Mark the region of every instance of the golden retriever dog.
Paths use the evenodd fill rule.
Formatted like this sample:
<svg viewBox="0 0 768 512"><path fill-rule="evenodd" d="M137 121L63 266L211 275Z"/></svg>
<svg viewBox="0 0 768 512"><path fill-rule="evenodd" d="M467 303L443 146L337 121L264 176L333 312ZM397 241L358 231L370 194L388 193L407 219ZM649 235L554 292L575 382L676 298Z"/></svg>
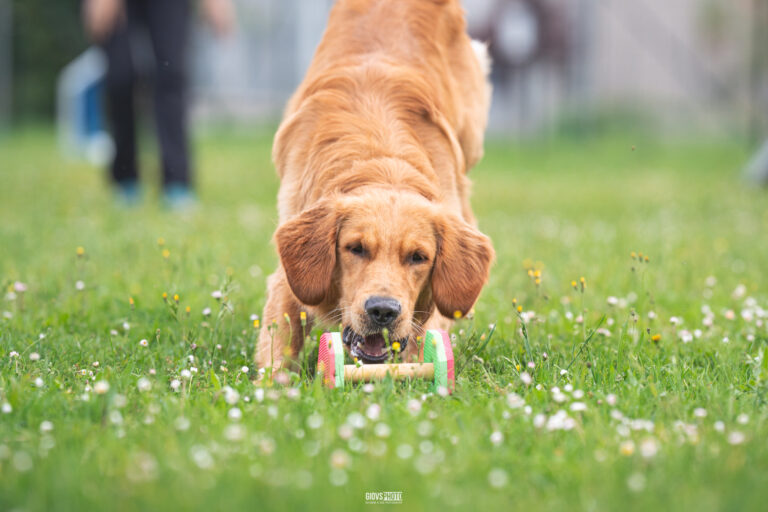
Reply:
<svg viewBox="0 0 768 512"><path fill-rule="evenodd" d="M332 9L326 30L308 72L289 103L274 141L273 159L282 182L278 197L279 224L274 237L281 263L268 280L268 296L256 356L259 366L280 369L296 358L314 321L333 327L342 324L344 345L352 356L365 363L383 363L397 352L408 362L417 358L419 340L427 328L448 327L451 320L470 311L487 279L494 253L490 240L476 228L469 201L468 170L481 158L490 98L489 65L484 46L469 39L460 0L339 0ZM306 326L302 326L302 312L306 314Z"/></svg>

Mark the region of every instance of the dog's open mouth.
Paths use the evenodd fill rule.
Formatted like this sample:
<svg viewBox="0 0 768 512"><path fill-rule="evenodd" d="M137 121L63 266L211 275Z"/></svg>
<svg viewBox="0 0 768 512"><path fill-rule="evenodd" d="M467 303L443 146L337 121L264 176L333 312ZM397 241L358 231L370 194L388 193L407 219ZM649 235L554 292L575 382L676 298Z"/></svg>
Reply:
<svg viewBox="0 0 768 512"><path fill-rule="evenodd" d="M390 357L392 350L382 333L378 333L365 336L356 333L349 327L345 327L343 331L343 343L349 347L351 355L364 363L369 364L383 363ZM408 342L408 337L396 340L400 345L400 353L404 350Z"/></svg>

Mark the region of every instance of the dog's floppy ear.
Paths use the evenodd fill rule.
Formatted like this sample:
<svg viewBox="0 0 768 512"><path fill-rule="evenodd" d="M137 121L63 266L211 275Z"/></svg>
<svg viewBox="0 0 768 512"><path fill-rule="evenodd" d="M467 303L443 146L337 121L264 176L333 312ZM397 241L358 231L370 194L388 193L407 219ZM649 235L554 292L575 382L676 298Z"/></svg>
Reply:
<svg viewBox="0 0 768 512"><path fill-rule="evenodd" d="M286 274L288 283L295 296L305 305L317 305L323 301L330 286L336 261L336 243L339 221L339 213L332 201L324 201L304 211L296 217L286 222L276 230L275 239L281 262Z"/></svg>
<svg viewBox="0 0 768 512"><path fill-rule="evenodd" d="M494 258L494 251L489 238L462 220L453 216L441 220L437 226L438 240L438 250L432 274L432 291L433 299L440 313L452 319L457 313L463 316L471 309L488 278L490 266Z"/></svg>

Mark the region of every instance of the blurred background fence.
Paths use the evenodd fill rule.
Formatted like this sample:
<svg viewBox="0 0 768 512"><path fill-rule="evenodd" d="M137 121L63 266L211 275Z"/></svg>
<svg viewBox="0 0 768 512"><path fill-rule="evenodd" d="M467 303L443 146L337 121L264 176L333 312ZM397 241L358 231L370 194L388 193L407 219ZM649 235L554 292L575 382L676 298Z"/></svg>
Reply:
<svg viewBox="0 0 768 512"><path fill-rule="evenodd" d="M768 104L768 0L464 0L471 35L489 41L494 62L494 102L490 131L520 137L563 131L638 127L681 134L749 135L753 140L766 136ZM324 29L332 0L236 0L238 31L228 40L216 40L199 21L194 32L192 74L193 111L196 122L252 124L277 121L288 96L300 81ZM33 119L50 118L54 115L56 77L63 67L88 47L80 25L80 0L0 0L0 123L7 126Z"/></svg>

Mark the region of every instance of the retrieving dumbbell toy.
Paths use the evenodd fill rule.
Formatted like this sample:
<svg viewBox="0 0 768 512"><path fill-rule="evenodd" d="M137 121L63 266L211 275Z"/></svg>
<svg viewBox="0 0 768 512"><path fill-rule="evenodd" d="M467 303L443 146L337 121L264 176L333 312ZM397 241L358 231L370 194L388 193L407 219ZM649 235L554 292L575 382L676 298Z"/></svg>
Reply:
<svg viewBox="0 0 768 512"><path fill-rule="evenodd" d="M449 335L444 330L427 330L425 337L422 362L416 363L349 365L344 365L344 352L341 334L337 332L326 332L321 336L318 357L318 374L329 388L342 387L345 382L353 382L379 380L389 375L394 379L424 378L433 380L430 391L436 391L442 386L451 394L454 389L454 359Z"/></svg>

